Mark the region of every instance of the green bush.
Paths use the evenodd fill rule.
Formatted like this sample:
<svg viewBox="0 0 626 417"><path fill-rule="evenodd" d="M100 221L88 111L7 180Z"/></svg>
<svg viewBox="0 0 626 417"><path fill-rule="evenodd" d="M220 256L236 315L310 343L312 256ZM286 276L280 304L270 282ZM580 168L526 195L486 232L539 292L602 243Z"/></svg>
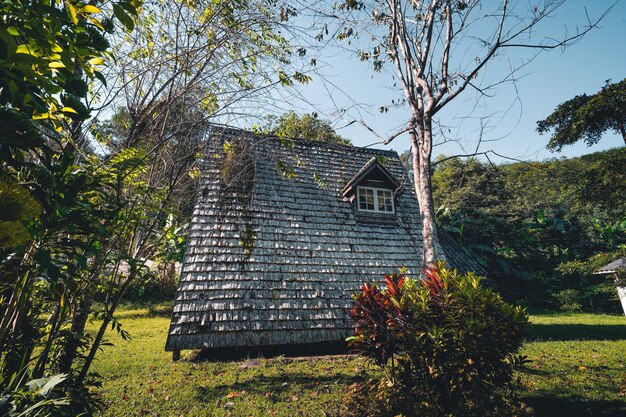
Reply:
<svg viewBox="0 0 626 417"><path fill-rule="evenodd" d="M579 292L574 289L566 289L557 293L556 296L561 310L568 312L577 312L582 310L582 306L580 302L581 298Z"/></svg>
<svg viewBox="0 0 626 417"><path fill-rule="evenodd" d="M618 313L622 311L616 288L618 284L614 275L594 274L600 268L617 259L626 256L626 245L622 245L615 250L599 253L584 260L576 260L560 264L556 270L559 277L552 294L556 307L564 311L581 311L612 313Z"/></svg>
<svg viewBox="0 0 626 417"><path fill-rule="evenodd" d="M440 262L424 272L426 276L421 280L413 280L400 275L385 276L386 288L382 290L376 285L363 284L361 293L354 296L355 301L351 316L356 327L354 336L348 338L350 346L357 352L369 358L384 370L385 376L382 381L363 384L348 393L345 416L458 416L524 415L525 409L509 400L513 370L525 361L518 353L527 330L528 318L524 309L505 303L499 294L481 287L477 276L449 270Z"/></svg>

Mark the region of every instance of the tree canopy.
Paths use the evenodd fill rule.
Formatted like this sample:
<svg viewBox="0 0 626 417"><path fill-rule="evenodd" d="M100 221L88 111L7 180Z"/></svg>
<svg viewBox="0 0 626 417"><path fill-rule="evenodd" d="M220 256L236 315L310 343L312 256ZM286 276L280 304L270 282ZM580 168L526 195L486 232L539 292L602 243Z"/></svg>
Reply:
<svg viewBox="0 0 626 417"><path fill-rule="evenodd" d="M612 131L621 135L626 146L626 79L612 84L608 83L600 91L593 95L581 94L558 105L552 114L544 119L537 122L537 131L542 134L550 132L551 136L547 148L553 151L560 151L564 146L573 144L582 140L589 146L596 144L607 131Z"/></svg>
<svg viewBox="0 0 626 417"><path fill-rule="evenodd" d="M265 129L268 133L289 138L298 139L302 139L346 145L351 145L350 140L344 138L336 132L329 121L317 117L317 114L313 113L300 116L295 111L289 111L278 117L271 117Z"/></svg>
<svg viewBox="0 0 626 417"><path fill-rule="evenodd" d="M588 308L618 307L611 300L615 293L612 283L593 275L596 257L599 262L608 263L613 255L623 252L626 235L625 209L626 191L626 149L621 148L575 158L554 160L538 163L518 163L495 165L473 159L452 158L437 164L433 177L433 187L439 225L483 262L489 276L495 280L500 291L512 300L521 300L545 306L556 302L560 291L575 291L580 297L579 303Z"/></svg>

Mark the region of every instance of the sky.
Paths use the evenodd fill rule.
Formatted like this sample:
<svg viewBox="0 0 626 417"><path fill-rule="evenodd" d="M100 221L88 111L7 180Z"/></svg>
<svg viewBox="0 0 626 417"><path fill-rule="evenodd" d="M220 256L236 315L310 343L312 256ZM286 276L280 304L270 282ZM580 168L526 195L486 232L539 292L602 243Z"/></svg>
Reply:
<svg viewBox="0 0 626 417"><path fill-rule="evenodd" d="M478 137L482 137L478 152L491 150L509 158L538 161L550 158L572 157L624 145L621 137L608 132L597 145L589 147L582 143L567 147L557 154L544 148L550 137L536 133L536 123L550 114L558 104L582 93L594 94L609 80L616 82L626 78L626 1L620 0L597 28L569 48L542 52L520 72L517 82L499 87L491 97L481 100L476 110L477 94L467 89L439 114L440 122L446 126L447 141L436 146L432 156L468 154L476 151ZM374 144L380 140L357 122L345 127L351 120L360 119L382 136L391 134L407 122L407 109L390 109L385 113L380 113L377 108L403 96L401 90L394 86L390 73L375 73L367 63L359 61L354 52L328 48L319 53L318 73L311 83L301 89L301 101L293 103L293 109L300 113L315 111L323 118L329 119L341 135L350 139L357 146L370 146L402 152L409 148L408 136L400 136L388 146ZM572 32L586 23L586 15L597 17L613 2L601 0L568 0L563 7L539 29L556 36ZM495 78L503 73L505 61L500 59L485 71L482 76ZM515 62L528 59L532 53L527 50L516 50L509 58ZM505 162L509 160L491 154L490 159L495 162ZM440 133L435 142L441 142L443 137ZM479 123L483 123L482 136L479 130Z"/></svg>

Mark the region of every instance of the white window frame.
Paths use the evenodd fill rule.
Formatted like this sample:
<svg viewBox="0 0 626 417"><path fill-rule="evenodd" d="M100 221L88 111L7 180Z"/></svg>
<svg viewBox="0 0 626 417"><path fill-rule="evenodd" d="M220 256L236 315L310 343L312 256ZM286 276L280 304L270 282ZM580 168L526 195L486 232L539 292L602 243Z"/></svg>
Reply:
<svg viewBox="0 0 626 417"><path fill-rule="evenodd" d="M395 207L394 190L387 188L370 187L362 186L357 186L357 195L356 202L358 211L375 213L382 214L395 214ZM374 203L374 210L365 209L360 207L360 198L361 190L369 190L373 191ZM381 191L390 193L391 199L391 205L392 211L386 211L378 209L378 191Z"/></svg>

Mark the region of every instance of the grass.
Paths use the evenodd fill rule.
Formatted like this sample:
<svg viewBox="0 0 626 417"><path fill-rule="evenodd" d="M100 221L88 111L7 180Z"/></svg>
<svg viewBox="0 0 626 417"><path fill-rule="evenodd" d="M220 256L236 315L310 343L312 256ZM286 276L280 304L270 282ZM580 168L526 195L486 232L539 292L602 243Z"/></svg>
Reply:
<svg viewBox="0 0 626 417"><path fill-rule="evenodd" d="M525 345L523 353L532 361L520 375L523 388L522 395L525 401L534 407L537 416L548 416L565 415L569 417L598 416L626 416L626 317L618 316L583 314L545 314L531 317L531 340Z"/></svg>
<svg viewBox="0 0 626 417"><path fill-rule="evenodd" d="M118 318L133 338L127 343L111 333L114 346L107 346L97 359L94 370L103 377L102 395L106 405L101 416L333 416L341 408L343 394L347 387L377 373L360 357L346 355L304 358L276 358L218 362L194 361L192 352L183 352L182 361L172 362L171 354L163 351L170 318L165 311L137 309L121 311ZM613 416L626 416L626 318L622 316L579 314L544 314L531 316L531 336L523 352L532 362L518 376L521 387L519 395L536 410L536 417L563 415L570 417Z"/></svg>

